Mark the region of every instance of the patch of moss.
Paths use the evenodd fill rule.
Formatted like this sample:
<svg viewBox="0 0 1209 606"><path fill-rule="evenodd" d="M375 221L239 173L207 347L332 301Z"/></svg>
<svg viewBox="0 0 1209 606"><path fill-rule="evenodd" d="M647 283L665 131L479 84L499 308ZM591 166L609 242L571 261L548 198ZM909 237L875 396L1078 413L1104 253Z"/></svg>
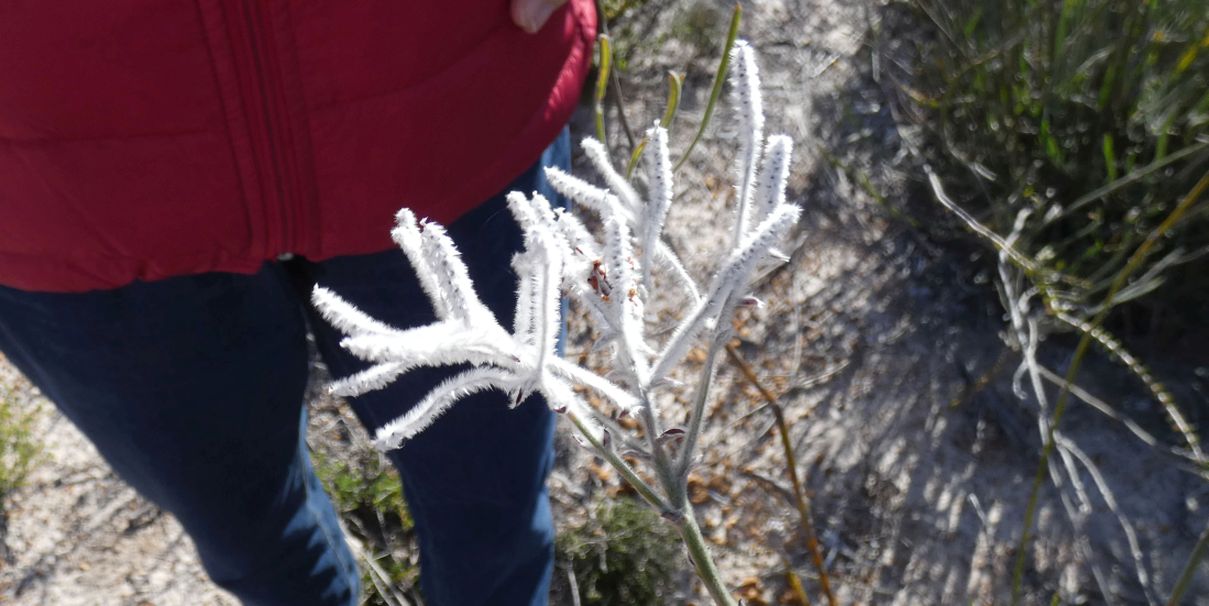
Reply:
<svg viewBox="0 0 1209 606"><path fill-rule="evenodd" d="M582 526L564 530L555 541L559 565L569 566L574 574L581 604L603 606L625 606L669 603L673 591L672 580L685 561L678 536L657 514L644 504L629 498L599 504L592 519Z"/></svg>
<svg viewBox="0 0 1209 606"><path fill-rule="evenodd" d="M0 513L4 510L3 499L11 492L22 486L41 449L39 445L32 435L34 413L18 410L7 393L0 391Z"/></svg>
<svg viewBox="0 0 1209 606"><path fill-rule="evenodd" d="M338 457L315 450L312 455L316 471L346 527L364 546L392 587L412 596L417 595L419 571L415 556L414 520L407 508L400 479L392 465L374 452L352 452L347 456ZM362 565L364 605L394 604L380 595L367 567Z"/></svg>

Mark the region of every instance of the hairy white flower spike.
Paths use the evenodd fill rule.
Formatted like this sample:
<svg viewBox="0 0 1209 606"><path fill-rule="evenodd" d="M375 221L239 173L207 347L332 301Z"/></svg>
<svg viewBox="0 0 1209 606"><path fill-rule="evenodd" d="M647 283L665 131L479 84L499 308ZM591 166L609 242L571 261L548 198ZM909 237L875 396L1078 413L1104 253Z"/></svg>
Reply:
<svg viewBox="0 0 1209 606"><path fill-rule="evenodd" d="M375 365L366 370L333 382L327 386L328 393L342 397L353 397L382 388L394 381L397 377L405 372L405 366L401 364L390 362Z"/></svg>
<svg viewBox="0 0 1209 606"><path fill-rule="evenodd" d="M409 258L416 270L421 286L432 302L435 313L439 319L453 318L472 323L476 323L492 317L491 313L478 297L469 278L467 269L455 245L439 224L417 220L409 209L402 209L396 214L397 226L391 231L392 237Z"/></svg>
<svg viewBox="0 0 1209 606"><path fill-rule="evenodd" d="M373 319L342 298L326 288L316 287L312 293L312 302L319 313L329 322L339 330L346 333L357 331L381 334L391 334L396 335L403 332L392 327Z"/></svg>
<svg viewBox="0 0 1209 606"><path fill-rule="evenodd" d="M629 211L633 215L639 214L641 206L641 200L635 190L623 176L616 171L609 159L607 150L602 143L593 138L585 138L580 145L597 171L604 179L607 185Z"/></svg>
<svg viewBox="0 0 1209 606"><path fill-rule="evenodd" d="M517 327L514 337L533 350L532 368L524 387L526 391L541 389L547 379L546 365L550 359L556 356L556 346L561 324L561 287L564 280L564 257L569 251L566 241L562 236L556 223L556 216L549 202L537 193L531 199L513 192L507 196L509 208L524 231L525 251L514 259L522 287L518 290Z"/></svg>
<svg viewBox="0 0 1209 606"><path fill-rule="evenodd" d="M566 244L566 259L568 272L578 268L582 264L587 264L599 257L600 244L590 233L579 219L564 209L559 208L554 210L555 222L555 228L564 239Z"/></svg>
<svg viewBox="0 0 1209 606"><path fill-rule="evenodd" d="M506 196L506 203L513 217L520 227L525 241L525 246L527 250L531 249L532 244L538 236L538 232L542 227L543 222L531 204L528 196L518 191L511 191Z"/></svg>
<svg viewBox="0 0 1209 606"><path fill-rule="evenodd" d="M396 226L391 232L392 238L408 258L415 270L422 288L431 301L436 317L443 320L450 316L448 297L436 275L432 270L424 250L422 237L415 215L406 207L396 213Z"/></svg>
<svg viewBox="0 0 1209 606"><path fill-rule="evenodd" d="M537 283L536 276L529 270L533 265L533 261L529 259L532 253L522 252L514 255L511 264L518 277L516 293L517 302L514 315L513 330L513 337L521 344L528 346L535 346L534 329L534 312L532 307L537 295Z"/></svg>
<svg viewBox="0 0 1209 606"><path fill-rule="evenodd" d="M765 150L764 160L760 171L752 213L754 221L762 221L772 209L784 203L790 163L792 159L793 141L785 135L773 135L768 138Z"/></svg>
<svg viewBox="0 0 1209 606"><path fill-rule="evenodd" d="M551 241L551 248L545 250L541 259L541 266L534 271L539 277L535 294L535 314L534 323L537 337L535 344L538 349L538 356L535 366L535 378L540 386L548 360L557 356L557 341L561 326L561 288L562 264L560 255L553 249Z"/></svg>
<svg viewBox="0 0 1209 606"><path fill-rule="evenodd" d="M472 394L491 389L498 389L505 392L514 391L519 386L515 376L500 369L488 368L475 368L456 375L442 382L405 414L378 429L375 435L375 445L382 450L394 449L426 428L457 401Z"/></svg>
<svg viewBox="0 0 1209 606"><path fill-rule="evenodd" d="M404 365L405 371L416 367L466 363L513 366L507 363L511 342L498 337L495 330L484 327L476 331L455 328L452 324L438 323L411 329L402 335L394 336L361 333L346 337L340 345L357 357L370 362L394 362Z"/></svg>
<svg viewBox="0 0 1209 606"><path fill-rule="evenodd" d="M642 268L642 285L649 294L652 290L651 275L652 267L656 259L656 249L673 196L673 177L667 135L667 131L656 122L655 126L646 132L652 148L645 157L646 161L648 180L649 200L644 213L641 228L641 242L643 259Z"/></svg>
<svg viewBox="0 0 1209 606"><path fill-rule="evenodd" d="M607 298L612 315L618 322L620 329L619 335L621 346L618 351L622 368L632 368L640 383L645 383L648 370L648 363L643 352L645 345L643 341L643 304L639 292L633 264L633 251L630 243L631 235L628 226L618 218L609 218L605 223L606 238L604 252L610 288Z"/></svg>
<svg viewBox="0 0 1209 606"><path fill-rule="evenodd" d="M478 324L493 321L494 316L480 300L469 277L467 267L461 258L460 253L441 225L433 222L425 222L420 225L422 246L431 269L446 295L451 316L465 321L471 324Z"/></svg>
<svg viewBox="0 0 1209 606"><path fill-rule="evenodd" d="M510 192L506 198L509 209L523 232L525 251L546 257L547 261L552 257L560 257L564 247L560 238L555 235L554 215L550 205L544 197L536 194L531 199L518 192Z"/></svg>
<svg viewBox="0 0 1209 606"><path fill-rule="evenodd" d="M746 236L737 248L733 250L718 272L710 289L706 296L707 300L716 299L722 293L728 294L745 287L751 272L757 262L766 256L770 250L800 218L802 208L792 204L782 204L774 209L754 230Z"/></svg>
<svg viewBox="0 0 1209 606"><path fill-rule="evenodd" d="M544 265L544 248L550 239L544 236L545 222L528 198L519 191L514 191L507 195L508 207L525 238L525 250L513 257L513 269L518 277L516 285L516 311L513 323L513 335L520 344L530 347L537 347L538 341L540 302L542 266Z"/></svg>
<svg viewBox="0 0 1209 606"><path fill-rule="evenodd" d="M552 187L575 203L584 207L602 217L611 216L617 214L624 216L629 224L634 222L633 212L622 203L618 196L605 189L596 187L555 167L546 167L545 172L547 179Z"/></svg>
<svg viewBox="0 0 1209 606"><path fill-rule="evenodd" d="M746 41L740 39L734 46L731 56L731 76L732 92L738 113L740 142L736 179L738 198L735 229L733 233L733 242L737 245L753 223L751 204L763 137L764 118L758 71L754 52Z"/></svg>
<svg viewBox="0 0 1209 606"><path fill-rule="evenodd" d="M704 297L687 317L680 323L653 366L649 376L651 381L658 381L683 359L697 335L711 324L717 327L720 323L720 317L728 307L733 307L734 293L745 289L755 264L768 254L768 250L799 220L801 209L795 205L785 204L778 207L734 249L718 271Z"/></svg>

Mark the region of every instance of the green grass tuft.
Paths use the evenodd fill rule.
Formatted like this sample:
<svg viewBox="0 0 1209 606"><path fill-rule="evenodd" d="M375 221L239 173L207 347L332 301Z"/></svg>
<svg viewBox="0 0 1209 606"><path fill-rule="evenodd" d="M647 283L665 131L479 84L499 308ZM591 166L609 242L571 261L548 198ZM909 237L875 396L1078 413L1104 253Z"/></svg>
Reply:
<svg viewBox="0 0 1209 606"><path fill-rule="evenodd" d="M41 450L39 445L32 435L33 424L35 413L19 411L7 392L0 391L0 514L4 510L3 501L11 492L21 487L27 477Z"/></svg>
<svg viewBox="0 0 1209 606"><path fill-rule="evenodd" d="M1127 259L1209 168L1209 11L1202 0L1050 0L1031 2L1012 0L911 0L929 33L913 96L930 138L927 155L952 195L983 224L1006 237L1022 209L1032 211L1016 245L1022 253L1069 279L1054 293L1083 317L1092 317ZM1124 319L1137 329L1153 330L1167 320L1169 334L1177 332L1188 322L1206 324L1194 311L1209 302L1209 214L1202 209L1190 213L1168 236L1112 304L1127 307Z"/></svg>

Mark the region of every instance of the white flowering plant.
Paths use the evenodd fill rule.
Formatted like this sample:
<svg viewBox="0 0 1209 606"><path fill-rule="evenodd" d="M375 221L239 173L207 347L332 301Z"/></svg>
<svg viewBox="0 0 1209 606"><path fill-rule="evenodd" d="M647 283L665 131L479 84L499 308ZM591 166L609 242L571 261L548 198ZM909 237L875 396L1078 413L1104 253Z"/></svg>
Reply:
<svg viewBox="0 0 1209 606"><path fill-rule="evenodd" d="M674 192L667 131L657 124L646 132L651 150L644 158L646 194L645 198L611 165L605 145L591 137L581 143L586 156L603 180L603 189L553 167L545 170L551 186L599 218L600 234L592 234L581 220L538 195L508 194L508 208L523 231L523 248L511 261L519 279L514 325L503 327L480 300L456 248L442 227L401 209L392 236L412 264L439 320L433 324L402 330L377 321L327 289L316 287L312 301L325 318L347 335L341 345L373 366L330 385L331 392L348 397L384 387L403 373L421 366L468 364L472 367L437 386L407 413L377 430L374 443L383 450L401 447L469 393L495 389L506 393L513 407L538 392L554 411L565 416L588 447L613 466L643 499L679 530L693 565L717 605L735 605L709 554L687 496L687 480L703 423L717 356L731 337L731 318L738 307L759 304L748 290L754 272L763 264L786 260L776 247L799 219L801 209L784 198L793 144L787 136L763 137L764 120L755 54L742 40L732 48L730 76L740 137L736 169L736 201L730 246L707 285L699 285L662 236ZM560 358L556 350L564 296L586 309L601 337L600 344L611 346L612 370L605 376ZM686 311L668 337L661 340L648 333L647 302L656 295L655 278L674 285ZM657 405L655 391L692 388L692 407L685 427L669 425ZM708 351L697 385L687 388L671 375L697 344ZM655 481L646 481L623 455L649 465ZM622 415L634 416L642 431L626 432L615 420ZM576 389L601 395L594 407Z"/></svg>

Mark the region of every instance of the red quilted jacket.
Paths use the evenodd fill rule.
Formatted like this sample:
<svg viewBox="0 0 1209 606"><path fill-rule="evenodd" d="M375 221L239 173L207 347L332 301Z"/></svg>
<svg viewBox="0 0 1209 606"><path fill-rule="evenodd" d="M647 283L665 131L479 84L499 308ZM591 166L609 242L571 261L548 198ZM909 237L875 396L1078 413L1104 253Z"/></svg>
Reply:
<svg viewBox="0 0 1209 606"><path fill-rule="evenodd" d="M553 15L540 32L530 36L511 23L508 0L41 0L0 3L0 284L35 291L77 292L206 271L254 272L265 261L288 251L314 259L387 250L393 215L403 205L444 223L452 220L498 191L534 161L570 115L590 62L595 20L592 0L573 0Z"/></svg>

